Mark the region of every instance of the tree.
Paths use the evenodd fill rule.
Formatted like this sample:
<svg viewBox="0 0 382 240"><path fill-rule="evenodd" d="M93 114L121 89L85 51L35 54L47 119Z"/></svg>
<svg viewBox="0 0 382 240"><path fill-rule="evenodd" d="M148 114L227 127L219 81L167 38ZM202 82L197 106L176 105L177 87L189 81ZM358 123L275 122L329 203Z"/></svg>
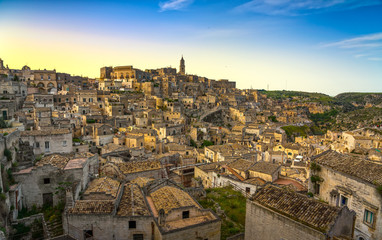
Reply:
<svg viewBox="0 0 382 240"><path fill-rule="evenodd" d="M197 148L197 146L196 142L192 139L190 141L190 145L193 147Z"/></svg>
<svg viewBox="0 0 382 240"><path fill-rule="evenodd" d="M206 147L213 145L214 145L213 142L206 140L204 140L201 146L201 148Z"/></svg>

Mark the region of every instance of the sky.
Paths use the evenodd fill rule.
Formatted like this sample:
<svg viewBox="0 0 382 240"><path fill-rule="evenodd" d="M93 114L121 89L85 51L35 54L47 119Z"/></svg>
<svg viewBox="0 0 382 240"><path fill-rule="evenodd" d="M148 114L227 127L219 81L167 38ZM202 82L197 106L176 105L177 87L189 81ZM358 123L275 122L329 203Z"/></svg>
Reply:
<svg viewBox="0 0 382 240"><path fill-rule="evenodd" d="M382 0L232 0L228 1L206 0L143 0L97 1L11 0L0 0L0 56L10 68L22 68L25 64L34 69L55 69L60 72L91 77L99 77L100 68L104 66L132 65L141 70L172 66L178 69L181 56L185 59L187 73L206 77L212 79L228 79L236 82L238 88L245 88L279 90L293 90L325 93L333 96L342 92L382 92Z"/></svg>

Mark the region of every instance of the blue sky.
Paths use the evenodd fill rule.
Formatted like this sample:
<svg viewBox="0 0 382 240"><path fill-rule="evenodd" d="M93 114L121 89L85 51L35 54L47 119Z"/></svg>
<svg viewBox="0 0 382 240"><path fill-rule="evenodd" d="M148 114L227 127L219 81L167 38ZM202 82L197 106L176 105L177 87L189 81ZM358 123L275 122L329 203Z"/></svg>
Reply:
<svg viewBox="0 0 382 240"><path fill-rule="evenodd" d="M382 92L382 0L357 1L353 0L243 0L220 1L210 0L175 0L165 1L146 0L134 1L130 0L120 1L5 1L0 0L0 56L10 67L19 68L26 64L34 68L58 69L57 71L93 77L99 77L99 68L103 66L131 65L143 69L169 66L177 67L182 53L186 61L186 71L191 74L196 74L214 79L229 79L237 82L239 88L277 89L298 90L322 92L332 95L342 92L354 91L371 92Z"/></svg>

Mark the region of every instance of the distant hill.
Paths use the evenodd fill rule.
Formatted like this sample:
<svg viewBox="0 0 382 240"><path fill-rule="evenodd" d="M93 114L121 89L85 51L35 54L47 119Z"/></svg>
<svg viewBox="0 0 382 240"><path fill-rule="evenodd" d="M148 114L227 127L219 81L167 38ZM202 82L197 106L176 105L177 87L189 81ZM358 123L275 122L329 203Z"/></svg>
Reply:
<svg viewBox="0 0 382 240"><path fill-rule="evenodd" d="M332 129L345 131L343 130L353 130L357 128L365 127L369 127L375 125L381 125L382 123L382 108L370 107L372 108L363 108L348 112L343 112L337 115L336 119L336 123L333 125Z"/></svg>
<svg viewBox="0 0 382 240"><path fill-rule="evenodd" d="M348 93L342 93L334 97L338 102L347 103L349 103L356 107L363 107L368 104L370 104L374 106L381 105L382 108L382 93L364 93L350 92Z"/></svg>
<svg viewBox="0 0 382 240"><path fill-rule="evenodd" d="M307 101L320 102L324 104L325 103L332 102L334 98L330 96L322 93L311 92L293 91L277 90L273 91L259 90L259 93L264 94L269 98L276 99L288 99L288 98L292 99L297 97L298 98L303 99Z"/></svg>
<svg viewBox="0 0 382 240"><path fill-rule="evenodd" d="M330 106L331 110L324 113L310 114L308 116L314 123L318 127L322 130L332 129L333 130L352 130L358 127L368 127L382 124L382 93L363 93L357 92L341 93L334 97L321 93L317 93L294 91L271 91L259 90L259 93L263 94L270 98L277 100L282 100L289 99L290 101L307 102L318 102L324 105ZM304 130L300 135L305 135L302 133L308 133Z"/></svg>

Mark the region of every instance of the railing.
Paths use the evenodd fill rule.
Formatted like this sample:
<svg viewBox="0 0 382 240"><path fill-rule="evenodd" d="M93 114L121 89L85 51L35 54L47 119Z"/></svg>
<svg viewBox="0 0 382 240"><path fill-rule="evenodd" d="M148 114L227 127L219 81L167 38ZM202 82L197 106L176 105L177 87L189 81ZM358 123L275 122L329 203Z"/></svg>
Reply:
<svg viewBox="0 0 382 240"><path fill-rule="evenodd" d="M228 181L228 184L236 191L238 191L242 193L244 197L249 198L251 197L251 194L246 191L247 190L230 181Z"/></svg>

